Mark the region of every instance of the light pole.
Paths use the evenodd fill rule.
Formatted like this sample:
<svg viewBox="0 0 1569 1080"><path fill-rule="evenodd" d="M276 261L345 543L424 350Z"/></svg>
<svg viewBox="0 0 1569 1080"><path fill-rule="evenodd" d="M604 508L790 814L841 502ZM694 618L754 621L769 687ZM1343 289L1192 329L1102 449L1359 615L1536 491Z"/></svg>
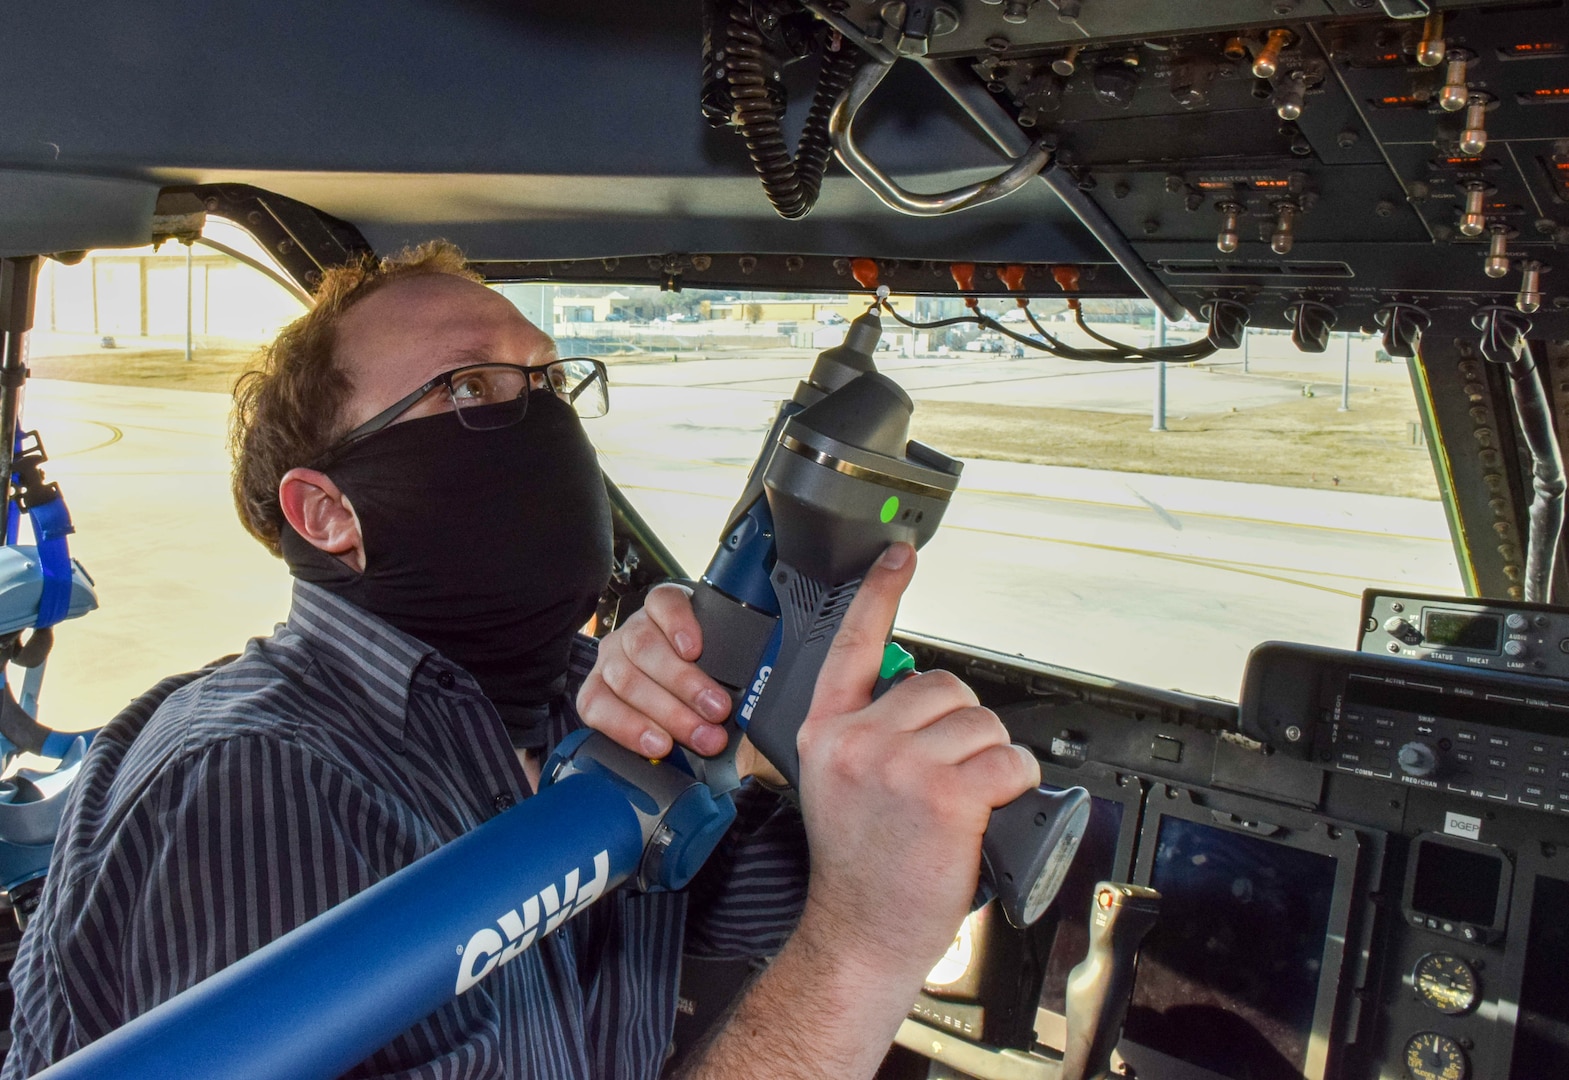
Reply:
<svg viewBox="0 0 1569 1080"><path fill-rule="evenodd" d="M193 244L186 241L187 295L187 303L185 337L185 361L190 362L193 358Z"/></svg>
<svg viewBox="0 0 1569 1080"><path fill-rule="evenodd" d="M1344 412L1350 411L1349 396L1349 386L1352 334L1348 332L1344 335L1345 341L1343 376L1341 394L1341 403L1337 411Z"/></svg>
<svg viewBox="0 0 1569 1080"><path fill-rule="evenodd" d="M1158 361L1156 367L1156 382L1151 432L1163 432L1168 430L1166 423L1166 384L1167 374L1165 361ZM1157 347L1163 347L1166 343L1166 320L1161 310L1157 307L1155 311L1155 338Z"/></svg>

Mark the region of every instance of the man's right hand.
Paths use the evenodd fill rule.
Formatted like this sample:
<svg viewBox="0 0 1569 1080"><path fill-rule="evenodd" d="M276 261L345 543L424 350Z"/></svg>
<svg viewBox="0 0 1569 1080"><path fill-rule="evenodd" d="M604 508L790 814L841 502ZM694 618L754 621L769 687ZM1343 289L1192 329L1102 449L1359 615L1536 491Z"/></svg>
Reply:
<svg viewBox="0 0 1569 1080"><path fill-rule="evenodd" d="M811 852L809 897L799 931L818 948L831 949L873 989L893 990L901 1017L927 973L949 946L972 901L979 876L981 838L993 810L1040 784L1039 762L1025 748L1014 746L996 714L980 706L972 690L949 672L935 671L909 678L874 702L872 694L899 600L914 574L914 549L900 544L892 546L866 577L821 668L811 709L798 737L802 773L800 787Z"/></svg>

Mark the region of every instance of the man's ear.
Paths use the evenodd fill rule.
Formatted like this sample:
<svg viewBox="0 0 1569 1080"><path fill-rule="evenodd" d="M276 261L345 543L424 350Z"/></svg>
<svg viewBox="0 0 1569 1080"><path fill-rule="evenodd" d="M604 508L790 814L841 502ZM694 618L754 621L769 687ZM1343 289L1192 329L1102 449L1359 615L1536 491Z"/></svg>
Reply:
<svg viewBox="0 0 1569 1080"><path fill-rule="evenodd" d="M280 479L279 496L282 511L289 524L298 534L320 550L337 557L356 572L363 572L365 564L365 552L359 521L348 498L327 475L309 468L293 468Z"/></svg>

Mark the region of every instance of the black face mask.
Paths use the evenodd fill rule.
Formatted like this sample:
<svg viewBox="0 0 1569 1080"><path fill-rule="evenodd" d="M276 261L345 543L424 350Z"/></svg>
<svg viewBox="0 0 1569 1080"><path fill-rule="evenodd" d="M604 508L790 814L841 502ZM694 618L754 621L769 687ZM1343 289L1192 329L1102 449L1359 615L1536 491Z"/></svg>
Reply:
<svg viewBox="0 0 1569 1080"><path fill-rule="evenodd" d="M365 545L366 569L359 574L284 526L281 550L293 574L349 600L434 648L472 674L503 715L517 745L542 745L543 706L563 690L572 636L592 612L610 571L612 532L609 504L595 453L571 407L546 391L533 393L523 421L498 430L469 431L452 412L397 423L351 446L323 470L345 492L359 518Z"/></svg>

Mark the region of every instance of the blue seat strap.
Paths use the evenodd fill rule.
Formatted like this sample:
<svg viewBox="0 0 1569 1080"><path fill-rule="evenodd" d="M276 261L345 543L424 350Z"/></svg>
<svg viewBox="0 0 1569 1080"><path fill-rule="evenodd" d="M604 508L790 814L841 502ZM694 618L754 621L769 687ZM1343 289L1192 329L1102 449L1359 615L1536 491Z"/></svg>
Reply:
<svg viewBox="0 0 1569 1080"><path fill-rule="evenodd" d="M66 537L74 531L68 510L63 498L56 498L29 511L43 574L37 628L52 626L67 617L71 598L72 568Z"/></svg>
<svg viewBox="0 0 1569 1080"><path fill-rule="evenodd" d="M7 507L7 514L5 526L5 545L10 546L18 543L21 510L15 498L15 489L19 478L14 472L11 478L12 488L12 498ZM18 416L17 429L13 451L13 465L21 457L23 437L20 420Z"/></svg>

